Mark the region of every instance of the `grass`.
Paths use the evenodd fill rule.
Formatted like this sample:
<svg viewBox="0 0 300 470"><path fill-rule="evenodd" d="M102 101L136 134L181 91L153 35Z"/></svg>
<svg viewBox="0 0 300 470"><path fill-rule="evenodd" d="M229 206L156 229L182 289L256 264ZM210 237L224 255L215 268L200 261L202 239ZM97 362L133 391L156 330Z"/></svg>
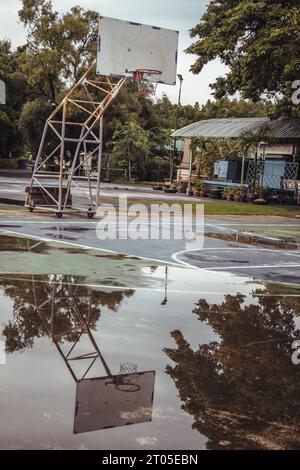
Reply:
<svg viewBox="0 0 300 470"><path fill-rule="evenodd" d="M300 217L300 205L297 209L293 206L274 206L268 205L262 206L244 203L237 203L219 200L215 201L204 202L205 212L205 216L264 216L295 217ZM203 203L191 201L190 203L174 199L166 199L162 200L158 199L140 199L128 199L128 205L138 204L142 204L148 207L152 204L178 204L182 206L185 204L192 204L194 212L197 205ZM101 199L103 202L112 204L116 206L118 205L118 199L114 197L106 197Z"/></svg>
<svg viewBox="0 0 300 470"><path fill-rule="evenodd" d="M219 202L205 203L205 215L224 215L257 216L272 216L289 217L293 217L300 216L300 208L277 206L261 206L253 204L245 204L233 203L225 201L217 201Z"/></svg>
<svg viewBox="0 0 300 470"><path fill-rule="evenodd" d="M219 200L215 201L210 201L208 202L204 202L205 212L205 216L264 216L293 217L300 217L300 205L297 209L293 206L269 206L271 205L262 206L244 203L237 203ZM190 203L174 199L140 199L128 199L128 205L138 204L142 204L148 207L152 204L166 204L170 205L174 204L178 204L183 207L186 204L192 204L194 213L197 205L202 204L201 202L196 202L192 199ZM5 205L0 204L0 210L8 212L11 211L16 211L25 210L25 208L21 206ZM114 197L106 197L101 198L101 202L111 204L117 207L119 202L118 198Z"/></svg>

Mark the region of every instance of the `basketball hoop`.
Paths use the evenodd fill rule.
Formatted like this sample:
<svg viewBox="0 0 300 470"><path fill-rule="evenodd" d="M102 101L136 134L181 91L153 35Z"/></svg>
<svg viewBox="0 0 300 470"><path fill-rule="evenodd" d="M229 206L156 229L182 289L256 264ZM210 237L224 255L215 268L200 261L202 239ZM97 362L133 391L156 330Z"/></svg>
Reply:
<svg viewBox="0 0 300 470"><path fill-rule="evenodd" d="M155 96L160 76L162 72L157 70L145 69L138 69L133 72L133 77L132 75L133 80L137 82L138 88L138 92L139 96L147 97L151 96Z"/></svg>
<svg viewBox="0 0 300 470"><path fill-rule="evenodd" d="M116 377L115 382L115 387L118 391L125 392L136 392L140 390L140 386L139 385L134 383L134 378L137 373L137 366L136 364L125 362L127 363L122 363L121 362L119 375Z"/></svg>

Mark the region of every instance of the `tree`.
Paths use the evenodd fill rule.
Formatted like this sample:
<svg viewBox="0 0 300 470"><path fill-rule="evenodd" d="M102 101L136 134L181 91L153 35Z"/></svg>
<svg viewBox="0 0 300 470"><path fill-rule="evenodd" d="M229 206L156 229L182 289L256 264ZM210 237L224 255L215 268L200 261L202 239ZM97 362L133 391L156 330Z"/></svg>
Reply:
<svg viewBox="0 0 300 470"><path fill-rule="evenodd" d="M28 81L38 95L45 97L55 103L59 93L67 84L71 84L78 79L83 70L95 60L97 39L98 21L98 13L90 10L85 11L79 7L75 7L65 14L61 16L53 9L51 1L43 0L23 0L23 6L19 13L19 18L27 29L27 42L19 58L20 66Z"/></svg>
<svg viewBox="0 0 300 470"><path fill-rule="evenodd" d="M45 283L35 285L32 279L12 279L8 281L4 279L0 281L0 285L4 288L5 294L13 300L13 316L4 326L3 333L5 340L6 352L11 353L32 347L37 338L46 336L43 320L47 323L51 318L51 290L49 284L56 291L54 306L54 323L56 332L66 332L59 338L59 342L74 341L78 336L78 320L74 322L74 317L71 313L74 298L81 313L89 322L89 326L92 330L96 330L103 306L116 313L123 300L134 295L132 290L107 292L93 291L85 286L78 286L74 277L63 275L51 275L48 280L45 276ZM36 305L40 305L45 304L42 310L43 319L37 314ZM18 249L22 250L22 244Z"/></svg>
<svg viewBox="0 0 300 470"><path fill-rule="evenodd" d="M283 99L287 111L292 112L291 96L293 92L292 85L293 80L300 79L300 6L298 0L212 0L200 21L191 31L191 37L198 39L187 49L188 53L196 54L198 58L190 69L196 74L200 73L205 65L212 60L218 58L228 67L229 71L225 77L219 77L213 87L216 98L221 98L227 94L232 95L237 91L241 92L243 97L257 101L266 94Z"/></svg>
<svg viewBox="0 0 300 470"><path fill-rule="evenodd" d="M113 155L119 162L126 161L128 169L128 180L131 181L133 168L138 176L141 172L141 167L149 153L149 133L136 123L132 122L128 122L121 126L118 126L113 135L112 147L113 149Z"/></svg>
<svg viewBox="0 0 300 470"><path fill-rule="evenodd" d="M18 69L17 64L17 54L11 51L11 44L9 40L0 41L0 79L4 81L6 86L6 104L0 106L0 157L6 158L10 156L19 156L22 151L22 139L20 134L18 131L18 120L21 108L27 97L27 86L25 78Z"/></svg>
<svg viewBox="0 0 300 470"><path fill-rule="evenodd" d="M19 124L19 128L22 133L28 148L33 156L36 157L39 147L40 140L43 130L45 122L50 114L52 110L52 108L49 103L45 100L39 100L27 102L24 106L20 118ZM57 139L53 136L53 142L57 143Z"/></svg>
<svg viewBox="0 0 300 470"><path fill-rule="evenodd" d="M196 306L194 313L200 321L211 327L217 339L207 344L202 344L194 351L179 330L171 333L177 347L164 350L175 365L168 365L166 371L174 381L182 401L182 408L194 418L193 427L208 438L207 447L211 449L299 449L300 437L300 414L299 410L300 370L292 362L293 342L300 339L300 330L296 329L295 316L300 314L299 298L272 296L274 289L278 294L278 286L269 290L257 290L253 296L253 302L249 302L244 295L227 295L220 304L210 304L204 299L200 299Z"/></svg>

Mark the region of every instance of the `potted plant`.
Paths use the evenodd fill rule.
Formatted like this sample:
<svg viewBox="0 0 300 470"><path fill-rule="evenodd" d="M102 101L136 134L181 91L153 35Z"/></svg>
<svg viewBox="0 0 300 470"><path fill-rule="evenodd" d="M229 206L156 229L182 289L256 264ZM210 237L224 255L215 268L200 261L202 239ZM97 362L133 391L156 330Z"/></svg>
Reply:
<svg viewBox="0 0 300 470"><path fill-rule="evenodd" d="M188 183L184 181L180 181L182 182L178 182L176 186L177 190L180 193L184 193L185 195L186 191L187 187L188 187Z"/></svg>
<svg viewBox="0 0 300 470"><path fill-rule="evenodd" d="M235 202L245 202L246 198L246 194L244 190L241 188L237 188L236 190L235 188L234 198Z"/></svg>
<svg viewBox="0 0 300 470"><path fill-rule="evenodd" d="M248 203L252 203L257 199L259 198L259 187L257 186L254 187L256 188L251 188L247 191L246 195L246 199Z"/></svg>
<svg viewBox="0 0 300 470"><path fill-rule="evenodd" d="M208 195L208 189L206 185L204 184L202 180L198 180L197 186L199 190L200 193L200 197L207 197Z"/></svg>
<svg viewBox="0 0 300 470"><path fill-rule="evenodd" d="M200 180L195 180L193 184L192 192L194 197L200 197L201 191L203 187L203 182Z"/></svg>
<svg viewBox="0 0 300 470"><path fill-rule="evenodd" d="M224 194L226 197L227 201L233 201L233 199L235 192L233 188L228 187L224 189Z"/></svg>
<svg viewBox="0 0 300 470"><path fill-rule="evenodd" d="M242 203L246 202L246 193L243 189L240 193L240 202L244 202Z"/></svg>
<svg viewBox="0 0 300 470"><path fill-rule="evenodd" d="M233 198L235 202L240 202L241 200L241 194L240 190L236 190L234 194Z"/></svg>
<svg viewBox="0 0 300 470"><path fill-rule="evenodd" d="M262 187L260 188L259 197L255 199L254 203L260 205L265 205L268 203L267 198L268 195L270 191L268 187Z"/></svg>

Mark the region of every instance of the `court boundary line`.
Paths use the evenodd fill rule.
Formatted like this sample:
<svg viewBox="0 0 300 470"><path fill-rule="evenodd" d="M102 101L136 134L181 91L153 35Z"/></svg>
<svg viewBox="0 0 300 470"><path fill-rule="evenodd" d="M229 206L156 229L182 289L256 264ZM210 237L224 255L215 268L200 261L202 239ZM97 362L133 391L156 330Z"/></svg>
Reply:
<svg viewBox="0 0 300 470"><path fill-rule="evenodd" d="M33 240L37 240L41 242L52 243L57 243L63 245L67 245L67 246L80 248L84 250L91 250L114 254L129 257L135 257L141 260L152 261L159 263L163 265L169 264L180 268L180 263L172 262L173 261L164 260L131 254L102 248L85 245L69 241L57 240L45 237L40 237L36 235L26 234L22 232L18 232L7 230L0 230L0 235L5 235L6 234L16 236L23 238L28 238Z"/></svg>

